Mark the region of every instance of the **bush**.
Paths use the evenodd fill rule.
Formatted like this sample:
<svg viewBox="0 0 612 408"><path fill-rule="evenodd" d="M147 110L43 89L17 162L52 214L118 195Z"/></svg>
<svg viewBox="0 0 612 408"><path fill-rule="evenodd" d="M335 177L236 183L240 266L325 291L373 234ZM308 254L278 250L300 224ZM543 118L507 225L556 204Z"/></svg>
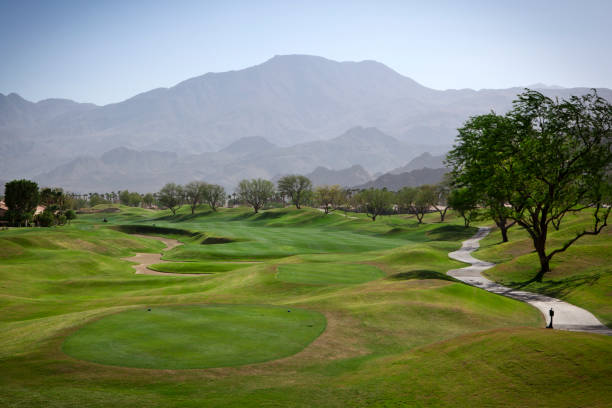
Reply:
<svg viewBox="0 0 612 408"><path fill-rule="evenodd" d="M55 218L53 214L49 211L45 210L45 211L38 215L37 218L37 222L39 226L44 227L49 227L55 224Z"/></svg>

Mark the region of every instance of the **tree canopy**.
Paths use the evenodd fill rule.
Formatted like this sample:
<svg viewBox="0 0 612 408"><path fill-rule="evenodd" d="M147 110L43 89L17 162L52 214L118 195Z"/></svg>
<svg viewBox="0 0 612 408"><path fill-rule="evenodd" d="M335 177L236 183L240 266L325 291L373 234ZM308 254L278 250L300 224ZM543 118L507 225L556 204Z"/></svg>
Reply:
<svg viewBox="0 0 612 408"><path fill-rule="evenodd" d="M209 205L213 211L217 211L217 208L223 205L226 198L226 194L225 190L222 186L215 184L208 184L204 192L204 199Z"/></svg>
<svg viewBox="0 0 612 408"><path fill-rule="evenodd" d="M550 261L554 255L564 251L582 236L598 234L606 226L610 211L612 160L612 106L595 92L559 101L547 97L536 91L527 90L514 102L513 109L503 117L493 113L471 118L459 132L458 143L448 155L456 185L471 190L484 202L492 200L505 209L502 215L514 220L530 234L540 262L540 269L535 279L540 281L544 273L550 271ZM593 211L593 225L591 229L578 232L572 239L550 252L546 247L549 228L558 228L566 214L588 209Z"/></svg>
<svg viewBox="0 0 612 408"><path fill-rule="evenodd" d="M181 186L174 183L167 183L160 191L158 194L158 200L161 205L171 210L172 214L175 215L177 210L182 203L183 197L183 190Z"/></svg>
<svg viewBox="0 0 612 408"><path fill-rule="evenodd" d="M21 179L23 180L14 180L5 184L5 204L8 209L8 218L13 225L21 225L23 222L26 226L30 222L39 203L40 196L37 183L29 180Z"/></svg>
<svg viewBox="0 0 612 408"><path fill-rule="evenodd" d="M278 182L278 189L281 194L290 198L291 203L295 205L297 209L300 209L303 204L311 197L312 191L312 183L307 177L300 175L289 175L281 178Z"/></svg>
<svg viewBox="0 0 612 408"><path fill-rule="evenodd" d="M394 194L384 189L376 189L373 188L364 190L355 195L352 200L355 207L366 213L374 222L378 216L383 214L387 214L391 212L394 199Z"/></svg>
<svg viewBox="0 0 612 408"><path fill-rule="evenodd" d="M347 192L338 185L325 185L323 186L319 186L315 189L314 194L314 200L317 206L324 208L323 209L326 215L327 214L337 209L342 205L346 204L347 198Z"/></svg>
<svg viewBox="0 0 612 408"><path fill-rule="evenodd" d="M242 201L246 202L253 207L255 214L274 196L274 184L270 181L259 178L258 179L244 180L240 181L238 188L239 197Z"/></svg>

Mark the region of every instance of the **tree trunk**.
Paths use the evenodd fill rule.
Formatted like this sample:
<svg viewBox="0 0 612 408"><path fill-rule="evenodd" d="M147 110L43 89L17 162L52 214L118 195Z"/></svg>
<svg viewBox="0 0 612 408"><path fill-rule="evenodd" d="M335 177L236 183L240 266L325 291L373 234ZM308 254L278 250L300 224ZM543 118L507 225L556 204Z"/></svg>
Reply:
<svg viewBox="0 0 612 408"><path fill-rule="evenodd" d="M448 207L443 210L445 211L440 211L440 216L441 222L444 222L445 218L445 215L447 211Z"/></svg>
<svg viewBox="0 0 612 408"><path fill-rule="evenodd" d="M500 230L502 237L502 242L508 242L508 236L507 234L508 228L506 225L506 221L508 221L504 218L505 219L501 219L495 220L496 224Z"/></svg>
<svg viewBox="0 0 612 408"><path fill-rule="evenodd" d="M541 282L543 277L545 273L550 271L549 259L546 255L545 250L545 239L541 239L534 240L534 245L539 258L540 264L540 269L538 273L535 278L535 281Z"/></svg>

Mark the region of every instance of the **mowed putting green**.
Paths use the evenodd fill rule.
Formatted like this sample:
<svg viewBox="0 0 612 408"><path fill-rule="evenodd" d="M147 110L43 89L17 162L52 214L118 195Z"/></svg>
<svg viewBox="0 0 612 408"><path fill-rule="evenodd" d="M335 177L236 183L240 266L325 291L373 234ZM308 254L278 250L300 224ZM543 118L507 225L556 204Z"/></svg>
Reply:
<svg viewBox="0 0 612 408"><path fill-rule="evenodd" d="M312 284L318 285L333 284L356 284L363 283L383 277L384 273L374 266L361 264L344 264L322 263L306 263L302 264L292 264L280 265L278 268L277 278L282 281L293 283Z"/></svg>
<svg viewBox="0 0 612 408"><path fill-rule="evenodd" d="M67 338L63 345L64 353L79 359L107 365L155 369L188 369L236 366L267 361L289 356L301 351L324 331L326 324L325 317L320 313L308 310L286 307L239 305L218 306L192 306L152 307L150 312L145 308L123 312L107 316L84 326Z"/></svg>

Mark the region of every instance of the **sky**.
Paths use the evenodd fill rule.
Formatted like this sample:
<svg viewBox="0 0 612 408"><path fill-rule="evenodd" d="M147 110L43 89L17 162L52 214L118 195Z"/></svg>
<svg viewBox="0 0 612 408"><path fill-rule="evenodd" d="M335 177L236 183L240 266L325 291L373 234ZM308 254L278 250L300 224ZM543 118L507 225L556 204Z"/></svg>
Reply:
<svg viewBox="0 0 612 408"><path fill-rule="evenodd" d="M579 86L612 88L612 0L426 1L329 1L275 1L153 0L55 1L0 0L0 94L15 92L32 101L55 97L99 104L115 103L154 88L172 86L186 79L206 73L241 69L262 63L275 55L292 54L316 55L339 61L376 60L428 87L437 89L486 88L503 88L541 83L571 87Z"/></svg>

